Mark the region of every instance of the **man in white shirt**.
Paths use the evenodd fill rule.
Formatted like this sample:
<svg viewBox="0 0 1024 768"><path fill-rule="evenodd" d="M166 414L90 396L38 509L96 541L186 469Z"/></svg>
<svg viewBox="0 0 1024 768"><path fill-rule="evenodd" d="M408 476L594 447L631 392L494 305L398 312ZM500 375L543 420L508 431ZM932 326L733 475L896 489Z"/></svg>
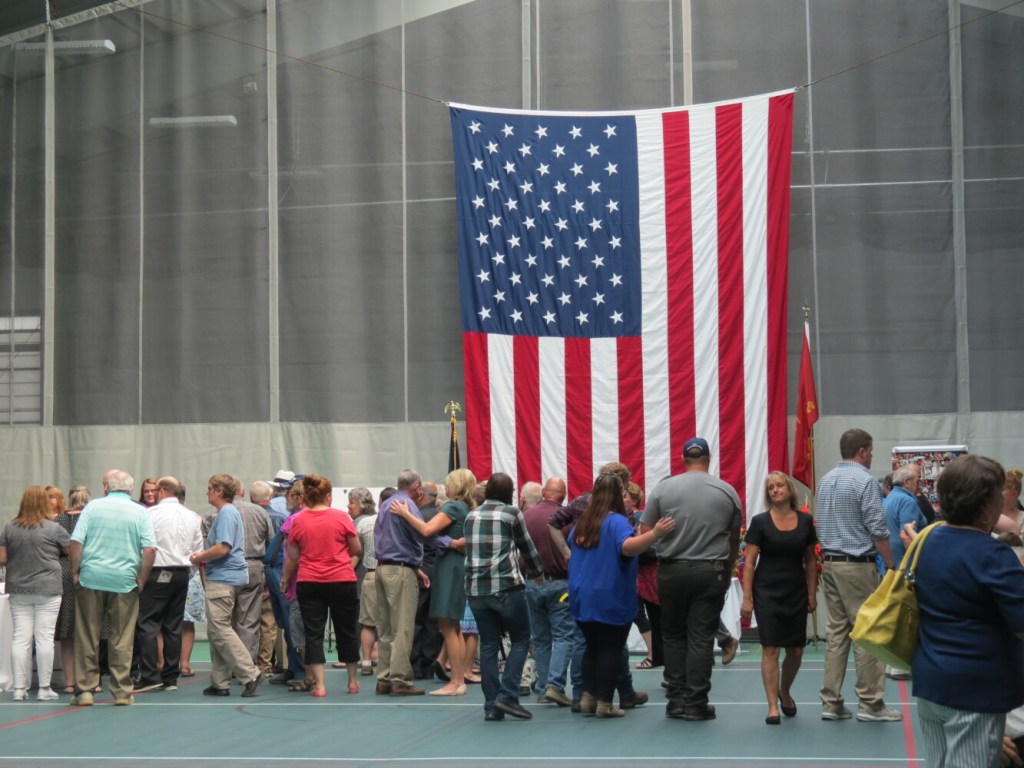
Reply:
<svg viewBox="0 0 1024 768"><path fill-rule="evenodd" d="M139 611L136 629L136 654L139 667L139 680L133 693L157 690L175 690L180 672L181 634L184 609L192 567L188 555L202 548L200 517L181 503L180 498L184 498L184 488L176 478L167 476L157 482L157 504L149 510L157 547L155 563L139 601ZM163 636L163 667L158 669L158 639Z"/></svg>

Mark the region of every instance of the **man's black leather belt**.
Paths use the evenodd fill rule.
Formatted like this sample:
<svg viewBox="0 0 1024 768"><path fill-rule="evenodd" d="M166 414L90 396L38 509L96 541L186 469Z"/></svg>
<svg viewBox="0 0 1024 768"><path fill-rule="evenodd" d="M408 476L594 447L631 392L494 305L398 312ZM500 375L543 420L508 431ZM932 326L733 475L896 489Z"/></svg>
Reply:
<svg viewBox="0 0 1024 768"><path fill-rule="evenodd" d="M400 561L386 560L378 559L377 562L378 566L383 565L397 566L404 567L414 570L418 570L419 566L413 564Z"/></svg>
<svg viewBox="0 0 1024 768"><path fill-rule="evenodd" d="M860 556L850 555L834 555L824 554L823 559L828 562L868 563L873 563L877 560L875 555L864 555Z"/></svg>

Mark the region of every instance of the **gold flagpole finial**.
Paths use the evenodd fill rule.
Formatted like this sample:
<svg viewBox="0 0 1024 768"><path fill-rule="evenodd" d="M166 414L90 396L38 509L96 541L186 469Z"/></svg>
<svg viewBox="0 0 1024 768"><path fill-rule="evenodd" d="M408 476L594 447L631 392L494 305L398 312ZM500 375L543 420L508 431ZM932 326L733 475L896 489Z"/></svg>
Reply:
<svg viewBox="0 0 1024 768"><path fill-rule="evenodd" d="M454 424L457 420L457 414L461 411L462 407L459 403L453 400L448 403L444 408L445 414L450 414L450 421Z"/></svg>
<svg viewBox="0 0 1024 768"><path fill-rule="evenodd" d="M811 310L810 306L804 304L802 307L805 323L808 320Z"/></svg>

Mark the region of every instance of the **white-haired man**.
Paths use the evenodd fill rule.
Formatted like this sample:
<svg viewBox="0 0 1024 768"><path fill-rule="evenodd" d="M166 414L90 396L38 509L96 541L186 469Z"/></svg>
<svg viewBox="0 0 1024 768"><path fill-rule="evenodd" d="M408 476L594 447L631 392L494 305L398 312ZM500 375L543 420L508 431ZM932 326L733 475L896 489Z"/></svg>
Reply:
<svg viewBox="0 0 1024 768"><path fill-rule="evenodd" d="M148 580L156 555L156 542L150 517L142 506L131 500L135 480L126 472L112 469L104 475L103 484L106 496L93 500L83 509L71 539L69 554L73 582L77 585L75 628L75 646L76 694L72 703L79 706L93 705L93 692L100 682L99 651L100 630L105 616L109 623L108 658L111 679L110 690L117 706L134 704L131 670L135 630L139 607L139 595Z"/></svg>

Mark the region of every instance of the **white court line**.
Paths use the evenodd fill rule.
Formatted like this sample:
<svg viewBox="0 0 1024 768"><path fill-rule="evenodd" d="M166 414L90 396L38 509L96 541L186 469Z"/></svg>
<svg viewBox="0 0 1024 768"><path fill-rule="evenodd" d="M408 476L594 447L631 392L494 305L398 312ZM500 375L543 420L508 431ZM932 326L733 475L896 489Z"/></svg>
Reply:
<svg viewBox="0 0 1024 768"><path fill-rule="evenodd" d="M244 762L248 763L267 762L312 763L416 763L471 762L479 763L558 762L579 763L583 761L598 762L620 762L626 764L649 762L670 762L691 761L710 762L741 761L753 764L764 763L799 763L812 762L825 765L833 763L856 764L893 763L925 763L923 758L908 758L904 756L862 758L825 756L821 757L773 756L718 756L710 757L673 754L671 755L638 757L634 755L608 757L586 756L480 756L466 757L450 756L393 758L345 757L245 756L239 757L219 755L215 756L200 756L190 755L177 757L163 756L9 756L0 758L0 765L12 761L22 760L64 762L71 761L79 762L83 760L164 762L177 761Z"/></svg>

